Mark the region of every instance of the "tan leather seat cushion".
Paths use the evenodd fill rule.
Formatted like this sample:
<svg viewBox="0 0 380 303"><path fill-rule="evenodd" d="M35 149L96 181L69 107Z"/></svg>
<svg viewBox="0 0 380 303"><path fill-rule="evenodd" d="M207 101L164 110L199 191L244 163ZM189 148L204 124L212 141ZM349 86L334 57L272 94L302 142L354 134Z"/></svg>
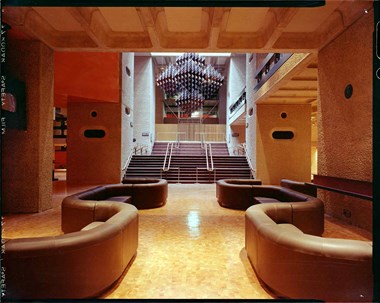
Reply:
<svg viewBox="0 0 380 303"><path fill-rule="evenodd" d="M109 197L105 200L110 201L112 201L128 203L132 203L132 197L130 196L111 196L113 197Z"/></svg>
<svg viewBox="0 0 380 303"><path fill-rule="evenodd" d="M280 201L274 198L266 197L255 197L253 198L254 200L254 204L272 203L276 202L280 202Z"/></svg>

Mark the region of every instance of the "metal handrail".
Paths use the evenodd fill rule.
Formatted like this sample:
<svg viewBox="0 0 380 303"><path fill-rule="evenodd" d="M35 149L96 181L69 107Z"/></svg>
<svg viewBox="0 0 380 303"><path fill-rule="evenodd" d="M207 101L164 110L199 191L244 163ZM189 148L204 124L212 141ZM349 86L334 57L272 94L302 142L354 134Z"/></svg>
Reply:
<svg viewBox="0 0 380 303"><path fill-rule="evenodd" d="M167 171L166 166L167 158L169 150L169 148L172 144L170 141L167 145L165 156L163 165L162 169L163 171Z"/></svg>
<svg viewBox="0 0 380 303"><path fill-rule="evenodd" d="M232 154L235 155L241 155L241 150L243 150L242 153L242 155L245 155L245 151L242 145L243 144L238 144L230 147L229 148L230 156L231 154L230 150L232 150Z"/></svg>
<svg viewBox="0 0 380 303"><path fill-rule="evenodd" d="M178 148L179 150L180 146L180 142L178 134L180 133L177 133L176 136L176 141L175 148Z"/></svg>
<svg viewBox="0 0 380 303"><path fill-rule="evenodd" d="M252 177L254 178L256 177L255 174L256 176L255 172L256 172L252 165L251 161L248 155L247 150L246 143L242 143L242 145L244 149L245 154L249 167L250 168Z"/></svg>
<svg viewBox="0 0 380 303"><path fill-rule="evenodd" d="M209 172L210 170L209 166L208 153L208 145L206 142L205 146L205 150L206 162L206 167Z"/></svg>
<svg viewBox="0 0 380 303"><path fill-rule="evenodd" d="M138 152L139 152L141 156L145 152L146 155L148 152L148 150L149 146L145 144L135 144L133 148L135 156L136 154L137 156Z"/></svg>
<svg viewBox="0 0 380 303"><path fill-rule="evenodd" d="M122 171L126 171L132 158L134 154L134 152L135 144L131 149L128 157L122 169Z"/></svg>
<svg viewBox="0 0 380 303"><path fill-rule="evenodd" d="M177 183L180 183L180 167L172 167L174 168L170 168L174 170L175 169L177 169L178 173L177 171ZM162 171L163 173L163 171L168 172L166 171L161 168L160 171L160 176L161 180L163 177Z"/></svg>
<svg viewBox="0 0 380 303"><path fill-rule="evenodd" d="M210 155L211 169L210 171L214 171L214 166L213 159L212 148L211 143L207 144L209 145L210 151Z"/></svg>
<svg viewBox="0 0 380 303"><path fill-rule="evenodd" d="M204 149L205 147L205 138L204 133L198 133L200 134L201 148Z"/></svg>
<svg viewBox="0 0 380 303"><path fill-rule="evenodd" d="M251 169L249 168L235 168L219 167L221 168L216 168L213 170L214 174L214 184L216 181L217 171L219 170L223 170L236 171L249 170L251 173ZM207 170L207 168L203 167L196 167L196 183L198 183L198 170Z"/></svg>
<svg viewBox="0 0 380 303"><path fill-rule="evenodd" d="M210 171L206 168L202 167L196 167L196 183L198 183L198 170L206 170ZM214 184L216 181L216 170L217 169L213 170L214 174Z"/></svg>
<svg viewBox="0 0 380 303"><path fill-rule="evenodd" d="M168 172L170 169L172 155L173 145L175 144L171 143L171 145L169 159L167 170Z"/></svg>

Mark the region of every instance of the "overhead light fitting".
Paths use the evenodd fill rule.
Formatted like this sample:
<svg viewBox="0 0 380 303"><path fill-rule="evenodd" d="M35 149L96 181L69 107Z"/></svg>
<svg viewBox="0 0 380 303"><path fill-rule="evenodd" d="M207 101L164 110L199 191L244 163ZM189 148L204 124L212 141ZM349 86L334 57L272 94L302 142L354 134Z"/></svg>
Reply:
<svg viewBox="0 0 380 303"><path fill-rule="evenodd" d="M223 83L224 77L212 66L205 63L206 58L196 53L185 53L176 58L176 63L168 65L165 70L160 73L156 80L157 84L165 93L166 97L175 99L176 105L186 113L192 113L202 106L205 100L210 98L216 94Z"/></svg>

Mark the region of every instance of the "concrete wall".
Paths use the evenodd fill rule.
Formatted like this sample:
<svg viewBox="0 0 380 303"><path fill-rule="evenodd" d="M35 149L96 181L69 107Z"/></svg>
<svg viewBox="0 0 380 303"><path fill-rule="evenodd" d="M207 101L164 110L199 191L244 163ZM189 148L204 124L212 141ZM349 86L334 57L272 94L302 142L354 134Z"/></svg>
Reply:
<svg viewBox="0 0 380 303"><path fill-rule="evenodd" d="M233 103L237 101L240 96L246 85L246 56L241 54L230 57L228 77L227 86L227 100L226 104L227 124L226 132L227 142L230 148L245 141L241 141L243 137L245 140L245 134L241 133L240 135L240 130L245 132L245 128L240 127L236 127L232 128L231 125L235 118L235 115L231 115L229 108ZM239 131L239 137L233 137L232 134L237 131ZM244 111L244 108L241 110Z"/></svg>
<svg viewBox="0 0 380 303"><path fill-rule="evenodd" d="M134 53L121 53L121 108L120 112L121 118L121 167L124 167L132 149L134 145L133 138L133 122L134 112L133 108L134 102L134 76L133 78L134 70ZM124 171L121 171L121 178L124 173Z"/></svg>
<svg viewBox="0 0 380 303"><path fill-rule="evenodd" d="M120 183L121 171L121 126L120 103L113 103L87 102L84 100L72 102L69 98L68 107L67 165L67 184L72 185L95 184ZM105 131L105 136L102 138L86 138L84 132L89 129L100 129ZM96 118L92 115L96 112Z"/></svg>
<svg viewBox="0 0 380 303"><path fill-rule="evenodd" d="M137 143L148 145L150 149L153 145L155 138L155 95L156 87L155 89L153 62L151 57L141 56L135 56L134 67L134 137Z"/></svg>
<svg viewBox="0 0 380 303"><path fill-rule="evenodd" d="M365 15L342 34L320 51L318 61L318 72L320 91L318 121L318 174L323 175L365 181L372 181L372 62L372 46L373 12ZM362 200L330 192L320 191L319 196L325 203L327 213L340 218L355 225L371 230L372 226L372 202ZM345 88L350 83L353 87L353 93L351 98L347 99L344 95ZM343 215L344 210L350 210L351 216Z"/></svg>
<svg viewBox="0 0 380 303"><path fill-rule="evenodd" d="M26 99L27 127L26 131L6 128L5 120L5 132L2 136L2 210L5 213L39 212L51 208L52 188L53 134L53 84L54 74L53 51L46 46L38 42L22 40L14 41L8 39L7 70L13 77L26 83Z"/></svg>
<svg viewBox="0 0 380 303"><path fill-rule="evenodd" d="M164 121L164 103L163 92L161 88L159 86L155 85L155 99L156 97L155 106L155 123L158 124L162 124Z"/></svg>
<svg viewBox="0 0 380 303"><path fill-rule="evenodd" d="M226 108L227 100L227 84L228 78L229 77L225 76L223 85L220 87L219 92L219 96L218 115L218 120L219 124L226 124L227 112L227 106Z"/></svg>
<svg viewBox="0 0 380 303"><path fill-rule="evenodd" d="M257 104L257 122L256 129L257 133L256 152L257 178L261 179L265 184L279 185L281 179L285 178L299 181L310 182L311 176L311 122L310 118L311 112L311 105L283 105ZM292 131L294 134L294 138L289 140L275 139L271 136L274 131ZM287 114L286 118L281 117L282 112Z"/></svg>

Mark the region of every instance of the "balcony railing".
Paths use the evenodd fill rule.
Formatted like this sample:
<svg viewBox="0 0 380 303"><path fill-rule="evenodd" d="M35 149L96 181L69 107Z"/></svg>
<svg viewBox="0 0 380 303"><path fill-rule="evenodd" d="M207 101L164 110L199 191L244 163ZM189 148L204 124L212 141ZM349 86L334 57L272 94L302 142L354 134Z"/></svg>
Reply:
<svg viewBox="0 0 380 303"><path fill-rule="evenodd" d="M256 92L274 73L291 57L292 53L269 53L263 61L261 65L257 68L257 71L255 75L255 79L257 80L257 84L254 88L254 92Z"/></svg>

